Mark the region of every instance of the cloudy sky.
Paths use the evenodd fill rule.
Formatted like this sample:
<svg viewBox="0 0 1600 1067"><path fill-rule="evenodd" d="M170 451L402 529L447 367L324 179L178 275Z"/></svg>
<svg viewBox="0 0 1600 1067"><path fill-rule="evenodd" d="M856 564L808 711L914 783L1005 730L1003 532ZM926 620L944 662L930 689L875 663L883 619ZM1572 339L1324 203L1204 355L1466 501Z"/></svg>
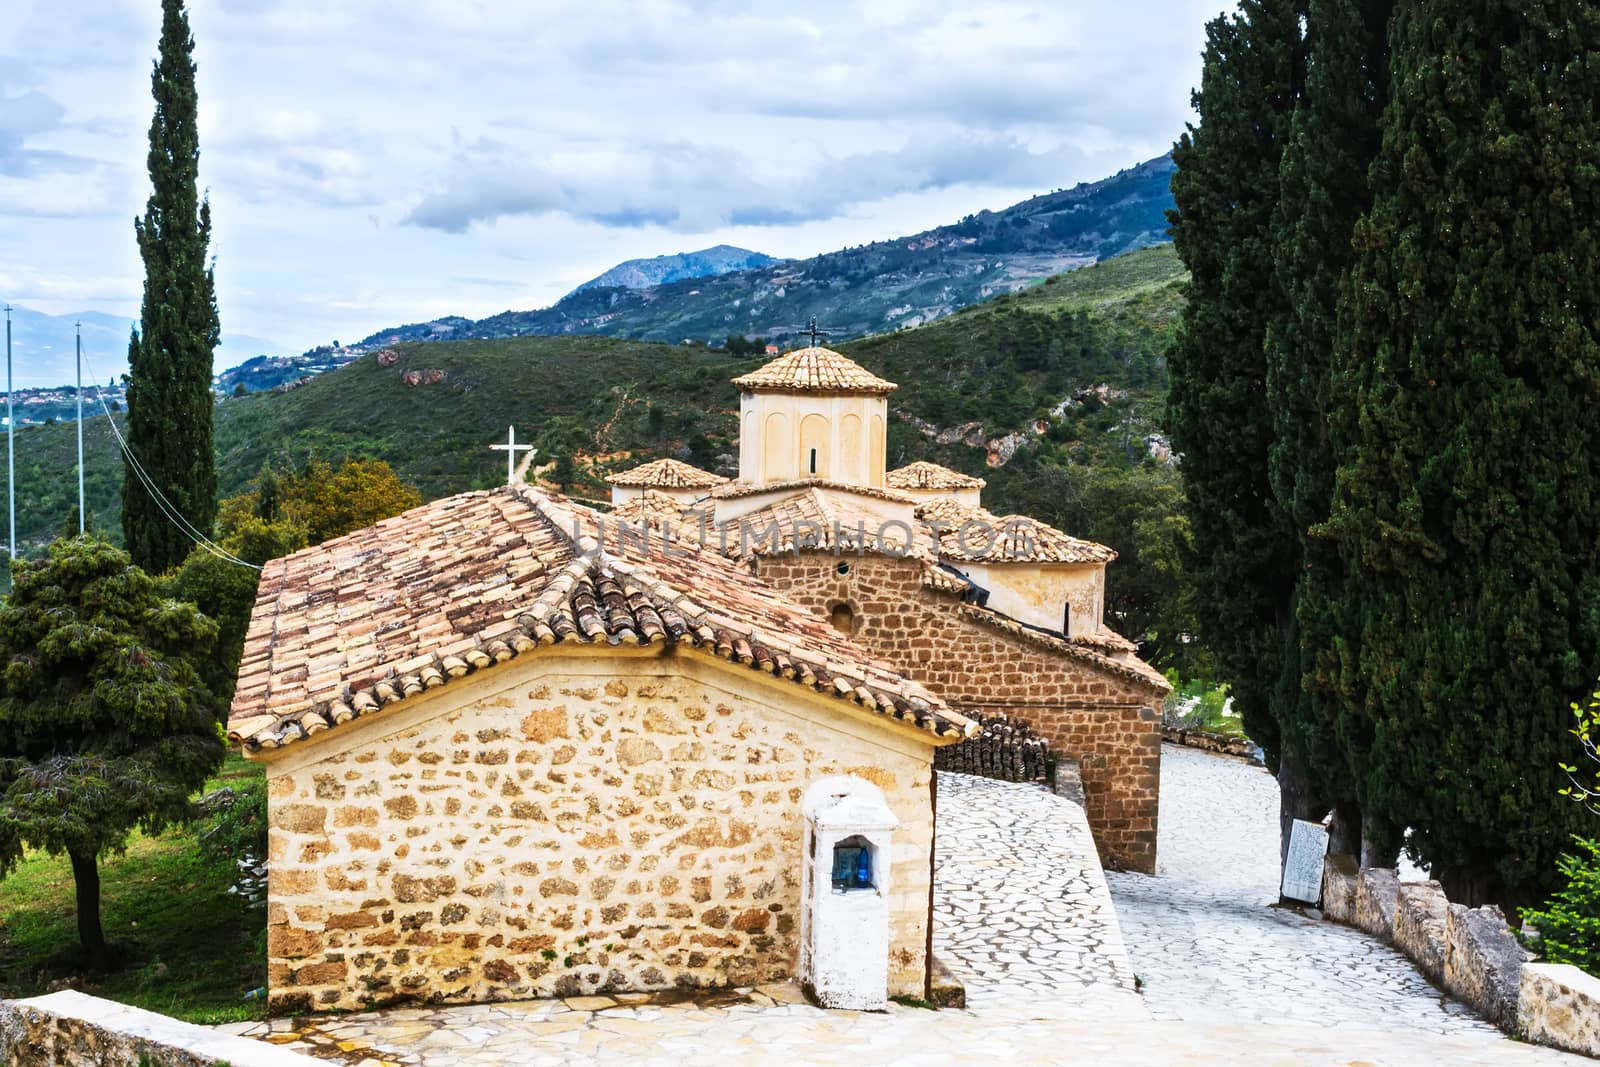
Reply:
<svg viewBox="0 0 1600 1067"><path fill-rule="evenodd" d="M1188 118L1205 23L1223 0L1029 0L1025 2L658 0L191 0L201 105L202 179L210 193L223 331L271 339L286 353L403 322L544 306L620 260L730 243L781 256L802 256L919 230L1121 169L1164 152ZM149 191L143 163L150 106L148 76L159 33L159 0L7 0L0 28L0 299L53 314L89 311L136 315L142 275L130 224Z"/></svg>

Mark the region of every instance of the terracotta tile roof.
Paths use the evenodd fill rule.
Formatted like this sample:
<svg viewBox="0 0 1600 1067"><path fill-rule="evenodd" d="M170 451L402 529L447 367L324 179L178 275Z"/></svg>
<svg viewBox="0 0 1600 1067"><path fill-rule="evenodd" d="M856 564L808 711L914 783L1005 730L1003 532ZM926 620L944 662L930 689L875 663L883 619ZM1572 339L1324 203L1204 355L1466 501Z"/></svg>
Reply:
<svg viewBox="0 0 1600 1067"><path fill-rule="evenodd" d="M724 538L719 530L708 533L707 541L716 536L729 555L762 555L793 554L798 549L850 552L885 552L895 555L916 555L931 562L935 560L934 544L926 528L919 523L887 523L882 513L850 500L846 493L826 494L810 483L798 492L723 524L729 531Z"/></svg>
<svg viewBox="0 0 1600 1067"><path fill-rule="evenodd" d="M662 458L610 476L610 485L625 487L687 489L709 488L726 484L729 479L671 458Z"/></svg>
<svg viewBox="0 0 1600 1067"><path fill-rule="evenodd" d="M711 551L667 550L658 538L639 545L599 546L601 515L521 486L448 498L265 565L248 635L229 723L229 736L251 751L292 743L477 671L556 643L683 645L769 673L915 726L947 743L973 734L976 725L730 560Z"/></svg>
<svg viewBox="0 0 1600 1067"><path fill-rule="evenodd" d="M925 522L939 524L939 553L942 558L971 562L1108 563L1116 559L1116 553L1106 546L1072 537L1044 523L1026 516L997 516L983 508L960 504L953 499L938 499L918 505L917 517Z"/></svg>
<svg viewBox="0 0 1600 1067"><path fill-rule="evenodd" d="M766 484L730 483L712 490L710 496L715 499L734 499L788 490L801 490L813 487L843 491L898 503L915 504L915 498L893 489L885 489L815 478L804 478Z"/></svg>
<svg viewBox="0 0 1600 1067"><path fill-rule="evenodd" d="M954 573L935 562L925 562L923 567L922 584L925 588L958 596L964 596L974 588L973 583L958 573Z"/></svg>
<svg viewBox="0 0 1600 1067"><path fill-rule="evenodd" d="M745 391L886 395L897 389L898 385L877 377L840 353L821 347L810 347L792 351L766 364L752 373L733 379L733 384Z"/></svg>
<svg viewBox="0 0 1600 1067"><path fill-rule="evenodd" d="M656 489L646 489L641 496L626 501L613 507L607 516L624 521L635 522L658 518L667 518L676 523L681 519L683 505L678 499Z"/></svg>
<svg viewBox="0 0 1600 1067"><path fill-rule="evenodd" d="M1133 643L1109 630L1097 636L1065 638L1059 634L1026 625L998 612L972 604L962 603L955 608L967 617L986 626L1054 652L1066 655L1090 666L1136 683L1160 694L1169 693L1172 687L1163 675L1137 657ZM1126 645L1126 649L1118 651L1111 650L1118 640Z"/></svg>
<svg viewBox="0 0 1600 1067"><path fill-rule="evenodd" d="M901 490L945 490L983 488L987 484L984 479L966 475L943 466L925 461L917 461L887 473L886 481L889 488Z"/></svg>
<svg viewBox="0 0 1600 1067"><path fill-rule="evenodd" d="M875 536L883 525L879 514L851 506L844 495L818 493L813 487L734 520L721 544L729 558L795 553L797 537L805 535L807 549L823 552L855 553L863 549L854 536L858 520L865 527L867 552L881 551ZM1137 645L1110 630L1070 638L1022 623L990 608L964 602L950 605L972 620L1095 668L1163 693L1171 689L1164 676L1137 658ZM941 557L932 528L920 520L912 524L914 541L907 552L899 526L889 528L891 553L920 560L922 567L921 584L928 589L961 598L973 588L970 581L940 565ZM962 514L978 512L997 525L1010 520L999 519L980 509L964 508ZM718 544L719 530L706 530L706 545ZM778 528L777 539L763 538L760 532L775 524ZM1102 546L1067 538L1075 544L1110 553ZM740 541L740 528L750 531L745 541ZM978 538L969 534L969 546L976 547ZM1038 523L1061 539L1067 536ZM833 530L837 521L839 536Z"/></svg>

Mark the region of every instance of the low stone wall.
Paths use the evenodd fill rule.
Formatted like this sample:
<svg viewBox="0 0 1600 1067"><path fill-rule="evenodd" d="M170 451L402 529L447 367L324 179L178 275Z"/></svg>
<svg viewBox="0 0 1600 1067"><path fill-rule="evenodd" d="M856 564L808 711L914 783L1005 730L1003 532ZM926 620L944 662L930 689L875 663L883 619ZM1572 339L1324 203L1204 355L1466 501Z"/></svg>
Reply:
<svg viewBox="0 0 1600 1067"><path fill-rule="evenodd" d="M1322 911L1327 919L1346 925L1354 925L1356 920L1357 889L1359 882L1359 865L1354 857L1342 854L1333 854L1325 858L1322 894Z"/></svg>
<svg viewBox="0 0 1600 1067"><path fill-rule="evenodd" d="M1251 740L1208 731L1178 727L1163 726L1162 733L1163 742L1258 761L1258 746Z"/></svg>
<svg viewBox="0 0 1600 1067"><path fill-rule="evenodd" d="M1448 906L1444 976L1444 986L1488 1021L1509 1032L1516 1028L1522 971L1531 957L1518 941L1499 908L1491 906L1472 909L1453 903Z"/></svg>
<svg viewBox="0 0 1600 1067"><path fill-rule="evenodd" d="M1449 903L1439 883L1431 880L1423 883L1403 883L1398 885L1392 939L1396 946L1410 958L1424 975L1437 984L1442 984L1444 977L1446 923Z"/></svg>
<svg viewBox="0 0 1600 1067"><path fill-rule="evenodd" d="M1600 980L1573 966L1536 963L1528 963L1522 970L1517 1007L1516 1028L1528 1041L1600 1058Z"/></svg>
<svg viewBox="0 0 1600 1067"><path fill-rule="evenodd" d="M1425 976L1499 1028L1535 1042L1600 1057L1600 981L1575 968L1532 963L1498 907L1469 908L1449 902L1438 881L1399 882L1393 869L1360 869L1352 856L1332 855L1324 864L1323 915L1391 942L1411 959Z"/></svg>
<svg viewBox="0 0 1600 1067"><path fill-rule="evenodd" d="M224 1062L234 1067L315 1067L320 1061L270 1045L224 1034L147 1011L68 990L24 1000L0 1001L0 1063L13 1067L141 1067L209 1067Z"/></svg>
<svg viewBox="0 0 1600 1067"><path fill-rule="evenodd" d="M1393 940L1399 883L1395 869L1365 869L1360 871L1356 894L1354 923L1357 927L1370 935L1386 941Z"/></svg>

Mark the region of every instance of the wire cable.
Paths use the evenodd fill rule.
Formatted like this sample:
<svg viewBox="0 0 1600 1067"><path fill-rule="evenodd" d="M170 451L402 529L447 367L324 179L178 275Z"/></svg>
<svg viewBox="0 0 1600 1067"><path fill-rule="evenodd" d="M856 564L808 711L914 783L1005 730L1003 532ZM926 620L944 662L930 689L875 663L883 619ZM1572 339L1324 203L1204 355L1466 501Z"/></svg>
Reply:
<svg viewBox="0 0 1600 1067"><path fill-rule="evenodd" d="M162 512L185 537L211 554L225 561L261 572L262 567L239 558L195 528L165 496L146 471L121 433L110 411L92 366L85 355L84 360L96 397L128 466Z"/></svg>

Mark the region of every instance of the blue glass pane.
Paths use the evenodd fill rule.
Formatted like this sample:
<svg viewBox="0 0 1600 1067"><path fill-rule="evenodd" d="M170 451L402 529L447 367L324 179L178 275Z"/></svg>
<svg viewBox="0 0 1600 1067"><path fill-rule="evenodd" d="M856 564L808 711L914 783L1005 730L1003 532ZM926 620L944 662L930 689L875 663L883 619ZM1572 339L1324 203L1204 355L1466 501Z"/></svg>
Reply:
<svg viewBox="0 0 1600 1067"><path fill-rule="evenodd" d="M837 891L873 889L871 855L869 847L840 844L834 847L832 871L832 888Z"/></svg>

